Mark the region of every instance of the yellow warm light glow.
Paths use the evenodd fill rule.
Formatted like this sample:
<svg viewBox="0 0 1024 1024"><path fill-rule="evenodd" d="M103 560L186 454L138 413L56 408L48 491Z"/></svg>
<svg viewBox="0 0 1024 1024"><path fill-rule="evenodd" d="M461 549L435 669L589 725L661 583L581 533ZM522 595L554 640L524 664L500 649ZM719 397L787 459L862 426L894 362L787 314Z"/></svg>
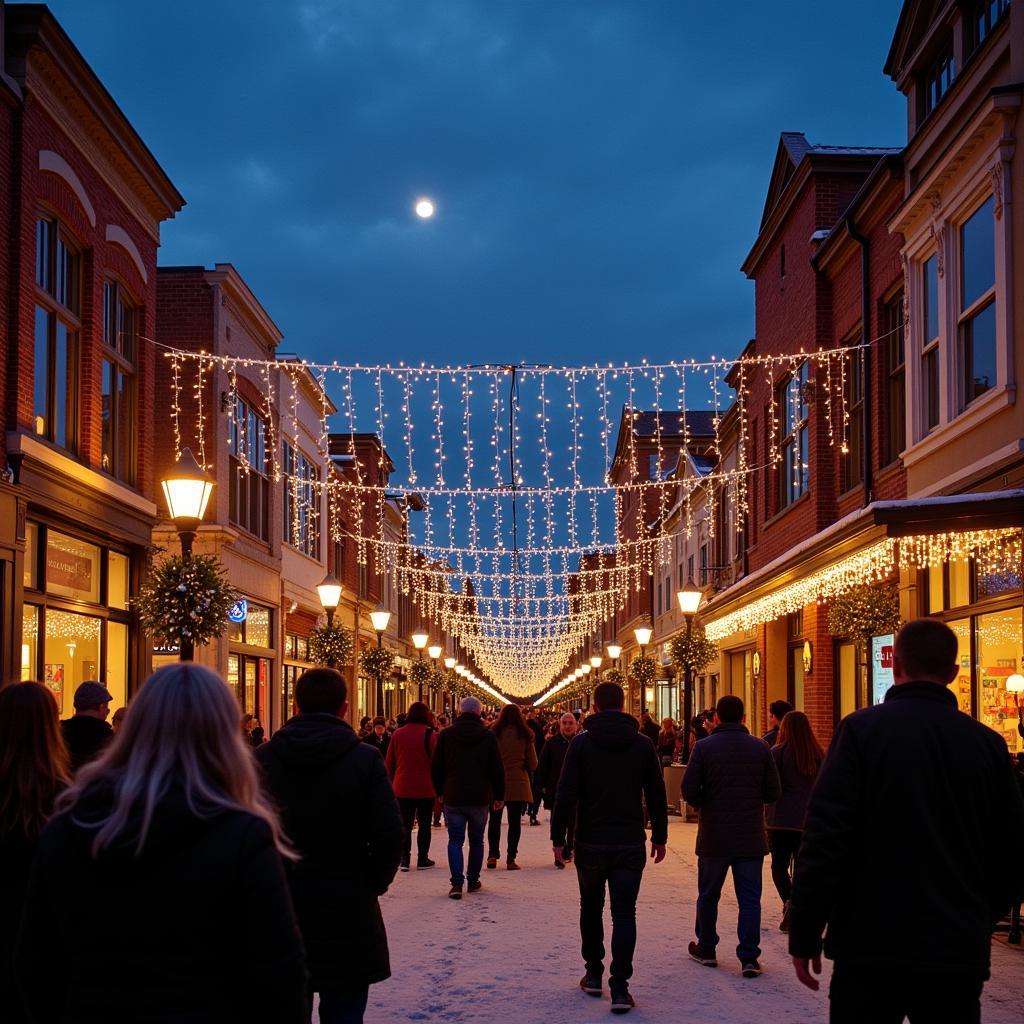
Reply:
<svg viewBox="0 0 1024 1024"><path fill-rule="evenodd" d="M444 660L445 667L450 671L455 668L457 662L456 658L452 657L446 657Z"/></svg>
<svg viewBox="0 0 1024 1024"><path fill-rule="evenodd" d="M342 585L333 573L329 573L320 584L316 587L322 607L326 609L333 609L337 608L340 602L342 593Z"/></svg>
<svg viewBox="0 0 1024 1024"><path fill-rule="evenodd" d="M436 661L441 655L443 648L439 645L431 645L428 649L428 654L431 659Z"/></svg>
<svg viewBox="0 0 1024 1024"><path fill-rule="evenodd" d="M636 640L639 646L644 647L649 644L653 633L653 629L649 627L637 627L634 630Z"/></svg>
<svg viewBox="0 0 1024 1024"><path fill-rule="evenodd" d="M389 624L392 612L379 605L374 611L370 612L370 616L373 627L376 632L381 633L385 632Z"/></svg>
<svg viewBox="0 0 1024 1024"><path fill-rule="evenodd" d="M415 649L420 650L425 649L429 641L429 636L424 632L419 631L411 635L412 642Z"/></svg>
<svg viewBox="0 0 1024 1024"><path fill-rule="evenodd" d="M696 613L702 600L703 595L702 591L697 588L691 578L688 582L685 588L677 592L677 599L681 612L685 615L691 615Z"/></svg>
<svg viewBox="0 0 1024 1024"><path fill-rule="evenodd" d="M590 664L595 670L599 668L603 660L601 656L595 655L590 658Z"/></svg>
<svg viewBox="0 0 1024 1024"><path fill-rule="evenodd" d="M162 479L161 484L171 519L187 523L193 521L197 522L203 518L215 481L199 464L189 448L184 448L171 471Z"/></svg>
<svg viewBox="0 0 1024 1024"><path fill-rule="evenodd" d="M617 644L610 644L605 647L609 657L614 660L619 658L621 654L621 646Z"/></svg>

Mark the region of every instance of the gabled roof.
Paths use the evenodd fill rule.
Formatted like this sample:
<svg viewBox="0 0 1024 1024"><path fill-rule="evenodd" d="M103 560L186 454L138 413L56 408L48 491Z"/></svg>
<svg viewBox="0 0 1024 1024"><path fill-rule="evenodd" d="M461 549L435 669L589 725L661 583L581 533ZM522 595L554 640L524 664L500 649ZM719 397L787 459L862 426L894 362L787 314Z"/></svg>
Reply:
<svg viewBox="0 0 1024 1024"><path fill-rule="evenodd" d="M786 186L805 155L812 148L802 132L782 132L776 155L770 180L761 222L762 228L784 191Z"/></svg>
<svg viewBox="0 0 1024 1024"><path fill-rule="evenodd" d="M924 37L935 20L940 8L947 5L948 0L906 0L903 4L883 70L893 81L898 81L906 67L908 61L918 49Z"/></svg>
<svg viewBox="0 0 1024 1024"><path fill-rule="evenodd" d="M634 410L624 405L621 414L614 455L609 472L610 478L627 457L631 436L637 441L652 441L660 436L662 444L677 444L681 447L684 437L690 441L711 441L715 432L714 422L716 414L713 410L666 410L652 411Z"/></svg>

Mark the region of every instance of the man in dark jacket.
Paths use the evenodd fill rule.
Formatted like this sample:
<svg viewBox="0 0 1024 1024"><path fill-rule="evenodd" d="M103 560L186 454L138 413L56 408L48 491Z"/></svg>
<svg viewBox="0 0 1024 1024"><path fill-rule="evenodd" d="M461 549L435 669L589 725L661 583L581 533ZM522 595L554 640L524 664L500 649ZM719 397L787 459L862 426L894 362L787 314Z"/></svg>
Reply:
<svg viewBox="0 0 1024 1024"><path fill-rule="evenodd" d="M646 709L641 712L640 728L640 732L647 736L655 746L657 745L660 729L658 725L652 718L650 714Z"/></svg>
<svg viewBox="0 0 1024 1024"><path fill-rule="evenodd" d="M762 738L771 748L775 746L781 726L781 722L785 715L794 709L788 701L779 699L769 703L769 730Z"/></svg>
<svg viewBox="0 0 1024 1024"><path fill-rule="evenodd" d="M955 694L947 688L959 673L957 635L935 618L909 622L895 638L893 665L894 683L881 703L843 718L831 744L810 801L803 842L797 858L792 899L789 946L800 982L817 990L824 929L824 954L835 961L830 991L832 1022L916 1021L979 1022L981 990L989 975L991 932L1001 915L1024 895L1024 806L1003 738L959 710Z"/></svg>
<svg viewBox="0 0 1024 1024"><path fill-rule="evenodd" d="M383 716L374 717L369 733L361 740L366 744L377 749L382 758L386 758L391 736L387 729L387 723Z"/></svg>
<svg viewBox="0 0 1024 1024"><path fill-rule="evenodd" d="M719 723L710 736L696 743L683 778L683 793L687 802L700 811L696 848L698 858L697 941L689 944L689 956L705 966L717 967L716 950L719 939L716 929L718 905L727 873L731 870L739 908L737 953L744 977L757 977L761 972L759 946L763 860L769 851L765 823L765 804L773 803L780 796L780 780L768 745L750 734L743 724L744 708L741 698L727 694L717 704Z"/></svg>
<svg viewBox="0 0 1024 1024"><path fill-rule="evenodd" d="M571 712L566 712L559 718L559 732L546 741L541 751L535 775L535 791L543 800L545 808L549 809L553 808L564 759L570 743L578 730L578 725L575 715ZM562 859L555 858L555 867L562 870L572 858L575 824L575 813L568 815L566 826L566 836Z"/></svg>
<svg viewBox="0 0 1024 1024"><path fill-rule="evenodd" d="M451 878L450 899L461 899L463 883L467 883L468 893L481 889L480 874L484 857L484 835L491 808L498 812L503 806L505 774L495 735L481 721L482 704L474 697L464 697L459 706L460 714L452 725L440 733L431 765L433 786L442 801L449 835L448 858ZM464 871L463 850L468 829L469 857Z"/></svg>
<svg viewBox="0 0 1024 1024"><path fill-rule="evenodd" d="M569 817L576 815L576 867L580 890L582 951L586 972L579 985L588 995L601 996L604 958L603 910L607 885L612 917L612 955L609 978L613 1012L624 1013L635 1005L628 987L636 941L636 904L646 860L644 817L641 797L645 797L651 822L651 857L659 864L665 857L667 838L667 803L661 768L652 742L639 733L636 720L624 712L624 693L619 685L608 682L597 685L592 696L597 712L587 719L586 730L573 739L564 758L551 823L551 838L555 860L563 860Z"/></svg>
<svg viewBox="0 0 1024 1024"><path fill-rule="evenodd" d="M536 709L530 706L526 713L526 723L534 736L535 751L539 760L545 741L545 730L543 722L538 719ZM531 780L534 798L527 806L531 826L539 825L538 815L541 804L542 796L540 786L536 784L536 772Z"/></svg>
<svg viewBox="0 0 1024 1024"><path fill-rule="evenodd" d="M362 1022L370 985L391 976L387 939L378 901L397 874L403 843L402 819L382 758L359 738L343 717L347 709L347 689L343 677L332 668L307 670L296 682L295 701L300 711L256 751L269 792L281 810L284 829L298 850L301 859L288 867L293 902L307 952L312 992L320 993L320 1021L324 1024Z"/></svg>
<svg viewBox="0 0 1024 1024"><path fill-rule="evenodd" d="M76 772L83 765L97 757L113 737L113 729L106 720L110 713L110 702L114 699L105 686L95 681L86 681L79 685L74 694L75 716L61 722L62 733L69 752L71 771Z"/></svg>

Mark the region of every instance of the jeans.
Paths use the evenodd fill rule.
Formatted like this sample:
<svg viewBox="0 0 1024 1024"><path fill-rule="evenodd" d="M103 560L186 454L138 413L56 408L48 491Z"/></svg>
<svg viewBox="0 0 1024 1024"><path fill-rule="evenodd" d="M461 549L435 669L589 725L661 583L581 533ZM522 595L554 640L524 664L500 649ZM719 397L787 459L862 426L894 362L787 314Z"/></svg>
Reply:
<svg viewBox="0 0 1024 1024"><path fill-rule="evenodd" d="M858 965L845 965L840 961L835 964L830 987L830 1024L898 1024L907 1018L911 1024L979 1024L981 1019L980 998L984 983L979 979L941 973L922 973L868 968Z"/></svg>
<svg viewBox="0 0 1024 1024"><path fill-rule="evenodd" d="M406 863L410 861L412 829L414 819L418 819L419 829L417 835L417 843L418 859L422 862L428 858L431 838L431 818L434 802L433 798L418 799L412 798L399 798L398 801L402 815L404 828L403 859Z"/></svg>
<svg viewBox="0 0 1024 1024"><path fill-rule="evenodd" d="M718 904L727 873L732 869L734 887L739 907L737 955L742 962L758 959L761 954L759 946L762 884L763 857L734 859L730 858L698 856L698 895L696 911L696 934L698 944L706 951L714 951L720 939L716 931Z"/></svg>
<svg viewBox="0 0 1024 1024"><path fill-rule="evenodd" d="M484 833L487 825L488 809L487 805L477 806L455 806L445 805L444 810L449 838L447 853L452 885L461 887L467 877L471 882L479 879L484 857ZM469 838L469 851L468 866L464 875L463 850L467 829Z"/></svg>
<svg viewBox="0 0 1024 1024"><path fill-rule="evenodd" d="M772 878L781 900L785 903L791 899L792 885L791 867L794 863L802 837L802 831L785 829L769 829Z"/></svg>
<svg viewBox="0 0 1024 1024"><path fill-rule="evenodd" d="M523 801L510 801L504 805L507 810L508 817L507 860L514 860L517 854L521 835L523 810L527 804ZM492 811L490 813L488 828L488 856L496 858L500 857L501 822L504 811Z"/></svg>
<svg viewBox="0 0 1024 1024"><path fill-rule="evenodd" d="M530 774L530 780L534 797L533 801L528 804L527 809L530 818L533 819L537 817L542 803L542 796L533 774Z"/></svg>
<svg viewBox="0 0 1024 1024"><path fill-rule="evenodd" d="M636 943L636 904L646 860L646 847L642 845L623 847L588 847L580 844L576 849L575 862L580 892L580 924L582 943L581 951L588 974L603 976L604 944L603 913L606 884L608 889L612 921L610 984L624 983L631 977L633 969L632 959Z"/></svg>
<svg viewBox="0 0 1024 1024"><path fill-rule="evenodd" d="M319 1016L319 1024L362 1024L368 999L368 985L360 988L320 991Z"/></svg>

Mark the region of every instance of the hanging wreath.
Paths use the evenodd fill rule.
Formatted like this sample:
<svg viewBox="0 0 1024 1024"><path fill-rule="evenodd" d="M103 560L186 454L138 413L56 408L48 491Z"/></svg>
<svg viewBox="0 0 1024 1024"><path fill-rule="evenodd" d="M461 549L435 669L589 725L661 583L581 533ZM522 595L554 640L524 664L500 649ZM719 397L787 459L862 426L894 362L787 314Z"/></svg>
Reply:
<svg viewBox="0 0 1024 1024"><path fill-rule="evenodd" d="M639 656L633 660L630 666L630 674L641 686L649 686L653 684L656 678L657 672L657 664L653 657L647 656Z"/></svg>
<svg viewBox="0 0 1024 1024"><path fill-rule="evenodd" d="M626 680L624 674L618 669L613 668L606 671L603 675L602 682L612 683L621 687L624 685Z"/></svg>
<svg viewBox="0 0 1024 1024"><path fill-rule="evenodd" d="M422 661L418 661L413 663L409 673L409 677L412 684L417 687L425 687L429 685L433 675L433 671L429 663Z"/></svg>
<svg viewBox="0 0 1024 1024"><path fill-rule="evenodd" d="M684 672L688 665L693 672L699 672L718 657L718 645L707 638L703 626L698 624L694 626L690 633L682 632L670 642L670 650L673 663L679 671Z"/></svg>
<svg viewBox="0 0 1024 1024"><path fill-rule="evenodd" d="M366 676L383 677L390 675L394 664L394 654L390 649L383 647L366 647L359 653L359 665Z"/></svg>
<svg viewBox="0 0 1024 1024"><path fill-rule="evenodd" d="M448 673L440 669L433 669L430 674L429 685L435 689L439 690L446 689L448 685Z"/></svg>
<svg viewBox="0 0 1024 1024"><path fill-rule="evenodd" d="M314 630L309 639L309 656L311 661L321 666L332 662L337 665L351 665L354 653L354 637L351 631L338 627L321 627Z"/></svg>
<svg viewBox="0 0 1024 1024"><path fill-rule="evenodd" d="M847 637L865 646L873 636L895 633L901 625L898 591L894 582L878 585L862 585L834 598L830 604L827 619L828 631L835 636Z"/></svg>
<svg viewBox="0 0 1024 1024"><path fill-rule="evenodd" d="M238 596L225 578L222 567L215 556L201 555L184 558L178 554L151 566L135 602L141 624L158 642L171 646L180 646L184 640L198 646L220 637L224 630L229 610Z"/></svg>

